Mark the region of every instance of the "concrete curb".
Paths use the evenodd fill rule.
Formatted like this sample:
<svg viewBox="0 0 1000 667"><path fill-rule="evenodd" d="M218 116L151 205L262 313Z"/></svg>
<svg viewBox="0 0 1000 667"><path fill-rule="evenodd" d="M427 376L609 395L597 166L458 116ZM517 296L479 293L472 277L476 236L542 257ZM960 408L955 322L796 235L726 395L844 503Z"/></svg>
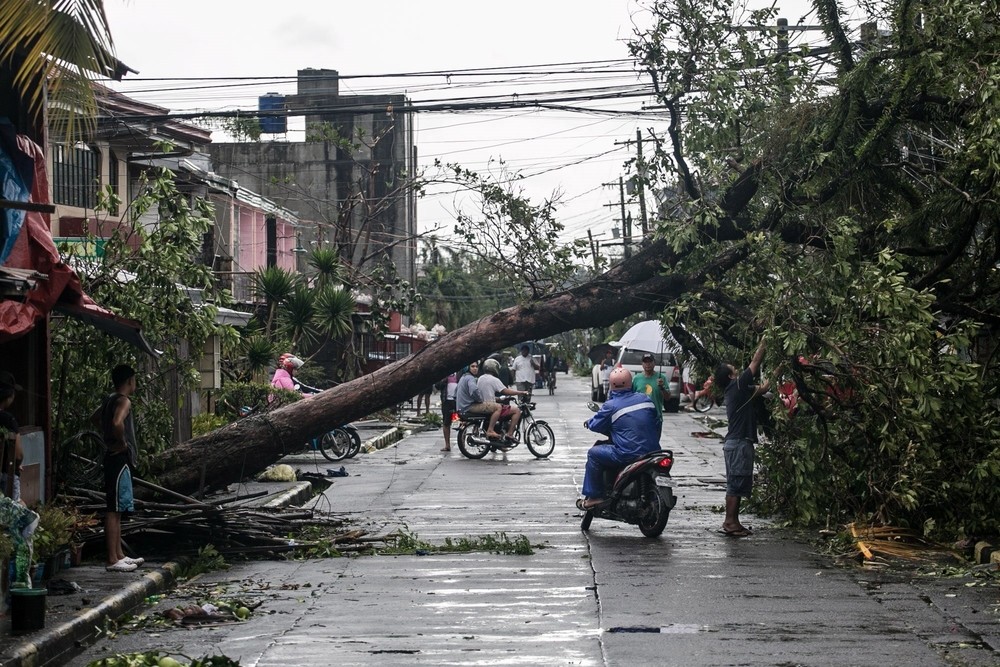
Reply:
<svg viewBox="0 0 1000 667"><path fill-rule="evenodd" d="M361 450L367 453L386 448L404 438L412 432L411 428L397 426L384 431L383 433L368 440L362 444Z"/></svg>
<svg viewBox="0 0 1000 667"><path fill-rule="evenodd" d="M100 631L107 619L117 619L143 603L146 598L167 589L174 583L182 565L175 562L168 562L154 571L148 572L139 580L128 585L120 591L106 598L95 606L82 611L71 620L44 631L18 646L8 655L2 658L4 667L34 667L56 661L96 635Z"/></svg>
<svg viewBox="0 0 1000 667"><path fill-rule="evenodd" d="M313 488L311 483L307 481L300 481L288 489L262 505L266 508L277 509L296 504L300 504L311 498L313 494Z"/></svg>
<svg viewBox="0 0 1000 667"><path fill-rule="evenodd" d="M1000 563L1000 549L997 549L992 543L985 541L980 541L975 544L974 551L974 560L977 564Z"/></svg>

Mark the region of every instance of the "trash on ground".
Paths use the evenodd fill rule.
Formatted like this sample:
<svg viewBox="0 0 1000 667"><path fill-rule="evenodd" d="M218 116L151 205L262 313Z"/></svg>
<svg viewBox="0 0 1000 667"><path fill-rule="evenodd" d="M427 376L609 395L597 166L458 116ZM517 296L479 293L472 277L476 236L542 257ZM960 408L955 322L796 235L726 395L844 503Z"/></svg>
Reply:
<svg viewBox="0 0 1000 667"><path fill-rule="evenodd" d="M286 482L296 481L296 474L294 468L286 464L277 464L268 467L255 478L259 481Z"/></svg>

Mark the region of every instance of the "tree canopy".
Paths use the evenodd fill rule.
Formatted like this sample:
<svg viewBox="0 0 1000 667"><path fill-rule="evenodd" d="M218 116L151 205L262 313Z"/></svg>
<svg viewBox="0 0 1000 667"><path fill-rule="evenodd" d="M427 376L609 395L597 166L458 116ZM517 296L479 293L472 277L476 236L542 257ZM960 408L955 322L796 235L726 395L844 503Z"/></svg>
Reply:
<svg viewBox="0 0 1000 667"><path fill-rule="evenodd" d="M997 190L1000 167L1000 43L997 2L862 2L877 30L844 23L844 5L830 0L813 2L829 46L783 50L773 8L748 14L742 27L733 24L739 8L732 1L671 0L651 5L654 23L637 34L631 50L651 79L671 122L648 171L651 186L672 192L671 215L659 221L657 233L670 248L666 274L688 279L687 288L665 310L664 321L694 334L704 345L687 342L708 366L719 360L744 363L758 336L769 339L768 374L797 386L801 407L792 415L775 409L780 422L772 445L762 448L767 505L807 523L854 515L933 528L936 522L958 530L995 530L1000 468L996 335L1000 317L1000 232Z"/></svg>

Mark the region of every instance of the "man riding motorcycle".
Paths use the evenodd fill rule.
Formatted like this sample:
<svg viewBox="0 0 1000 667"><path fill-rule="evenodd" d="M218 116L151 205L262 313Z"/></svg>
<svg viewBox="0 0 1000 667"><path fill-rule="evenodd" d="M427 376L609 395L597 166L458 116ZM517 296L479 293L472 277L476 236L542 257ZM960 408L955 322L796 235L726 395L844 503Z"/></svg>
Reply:
<svg viewBox="0 0 1000 667"><path fill-rule="evenodd" d="M605 469L619 469L651 452L659 451L659 440L660 432L655 405L648 396L632 391L632 373L626 369L618 367L611 372L608 399L596 414L584 423L585 428L609 437L612 444L597 444L589 449L582 490L583 498L577 500L577 507L582 510L592 509L605 501L606 490L603 473Z"/></svg>

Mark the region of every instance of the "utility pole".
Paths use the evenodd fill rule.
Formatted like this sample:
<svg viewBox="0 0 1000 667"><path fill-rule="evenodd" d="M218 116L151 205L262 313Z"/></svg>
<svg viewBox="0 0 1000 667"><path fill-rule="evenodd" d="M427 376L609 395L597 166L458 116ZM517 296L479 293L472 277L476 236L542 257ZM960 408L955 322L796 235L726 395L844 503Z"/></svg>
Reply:
<svg viewBox="0 0 1000 667"><path fill-rule="evenodd" d="M778 67L779 76L783 100L787 104L790 100L789 80L790 78L789 55L789 28L787 18L777 18L777 45Z"/></svg>
<svg viewBox="0 0 1000 667"><path fill-rule="evenodd" d="M641 129L636 128L636 140L637 151L635 183L638 190L638 198L640 206L640 221L643 239L648 236L649 232L648 218L645 198L644 181L646 169L643 159L642 148L643 138L642 140ZM632 141L622 141L620 142L615 142L615 145L630 145ZM626 235L627 240L630 240L631 232L629 227L629 231ZM624 221L624 200L622 203L622 215ZM624 199L624 193L621 198Z"/></svg>
<svg viewBox="0 0 1000 667"><path fill-rule="evenodd" d="M822 32L827 29L821 25L798 25L790 26L787 18L778 18L775 25L748 25L728 26L732 29L744 31L769 32L775 31L776 35L776 54L775 61L777 65L779 78L783 91L783 101L788 102L790 98L790 75L789 58L790 54L789 37L790 32ZM832 52L830 47L817 47L810 49L810 54L816 56Z"/></svg>
<svg viewBox="0 0 1000 667"><path fill-rule="evenodd" d="M593 263L595 272L599 271L598 251L592 234L591 229L587 228L587 233L590 245L592 251Z"/></svg>
<svg viewBox="0 0 1000 667"><path fill-rule="evenodd" d="M621 219L623 231L624 257L627 259L631 257L631 219L626 216L625 201L625 191L623 177L619 176L619 180Z"/></svg>
<svg viewBox="0 0 1000 667"><path fill-rule="evenodd" d="M636 168L637 174L637 184L639 197L641 220L641 226L643 238L647 237L649 233L646 204L644 194L645 167L642 154L642 141L641 130L637 127L636 132L637 156Z"/></svg>

